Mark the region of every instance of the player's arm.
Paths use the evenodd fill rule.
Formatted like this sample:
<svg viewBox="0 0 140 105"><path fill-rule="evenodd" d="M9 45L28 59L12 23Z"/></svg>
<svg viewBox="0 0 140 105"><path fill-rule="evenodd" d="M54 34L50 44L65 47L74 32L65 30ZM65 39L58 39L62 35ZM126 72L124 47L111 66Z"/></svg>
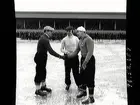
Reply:
<svg viewBox="0 0 140 105"><path fill-rule="evenodd" d="M45 45L49 53L54 56L59 58L63 58L60 54L56 53L52 48L50 44L50 42L51 41L47 40L45 41Z"/></svg>
<svg viewBox="0 0 140 105"><path fill-rule="evenodd" d="M89 38L86 40L86 45L88 52L87 54L84 62L88 63L93 54L94 46L93 40Z"/></svg>
<svg viewBox="0 0 140 105"><path fill-rule="evenodd" d="M65 40L62 40L61 45L60 51L65 54L68 52L65 50Z"/></svg>
<svg viewBox="0 0 140 105"><path fill-rule="evenodd" d="M79 40L77 36L76 38L76 46L78 46L79 42Z"/></svg>

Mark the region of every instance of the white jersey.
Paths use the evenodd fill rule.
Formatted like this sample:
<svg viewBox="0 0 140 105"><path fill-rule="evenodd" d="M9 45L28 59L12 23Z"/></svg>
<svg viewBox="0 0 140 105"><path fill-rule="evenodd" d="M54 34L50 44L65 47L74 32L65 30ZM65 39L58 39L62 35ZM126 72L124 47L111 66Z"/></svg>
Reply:
<svg viewBox="0 0 140 105"><path fill-rule="evenodd" d="M62 39L61 44L61 52L66 53L66 52L70 53L74 52L78 45L79 41L78 37L77 37L73 35L69 37L68 34L66 37Z"/></svg>

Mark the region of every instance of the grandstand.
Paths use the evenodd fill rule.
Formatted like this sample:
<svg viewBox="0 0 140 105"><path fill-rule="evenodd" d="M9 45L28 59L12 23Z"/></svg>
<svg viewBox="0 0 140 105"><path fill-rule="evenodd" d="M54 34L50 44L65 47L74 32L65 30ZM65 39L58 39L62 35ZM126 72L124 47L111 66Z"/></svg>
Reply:
<svg viewBox="0 0 140 105"><path fill-rule="evenodd" d="M16 18L16 30L18 34L17 33L18 38L20 36L19 33L22 32L22 33L28 30L28 32L31 31L40 31L45 25L49 25L53 27L57 30L64 30L66 27L71 25L72 26L76 29L77 27L82 25L83 26L88 30L100 33L101 32L109 32L114 33L118 32L125 33L126 29L126 13L118 12L80 12L21 12L17 11L15 12ZM27 36L29 36L28 34ZM38 36L37 34L36 36ZM38 37L37 38L38 40Z"/></svg>

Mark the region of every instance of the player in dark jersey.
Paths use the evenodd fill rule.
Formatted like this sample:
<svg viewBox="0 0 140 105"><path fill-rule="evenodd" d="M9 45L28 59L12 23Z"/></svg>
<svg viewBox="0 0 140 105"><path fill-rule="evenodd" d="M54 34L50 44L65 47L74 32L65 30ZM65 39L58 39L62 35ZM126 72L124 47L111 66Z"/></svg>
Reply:
<svg viewBox="0 0 140 105"><path fill-rule="evenodd" d="M94 101L95 101L93 96L94 94L95 81L94 83L95 75L95 58L93 54L94 48L94 43L91 37L87 34L86 35L86 31L84 27L81 26L77 28L77 35L80 40L77 48L72 54L68 54L68 58L70 58L76 56L79 52L80 50L81 52L81 64L80 73L80 77L82 88L83 91L79 92L81 93L77 95L77 98L80 98L84 96L87 96L87 93L86 88L88 88L89 95L88 99L87 99L81 103L84 104L94 103Z"/></svg>
<svg viewBox="0 0 140 105"><path fill-rule="evenodd" d="M48 52L52 55L61 59L64 59L64 56L62 56L55 52L52 48L50 44L49 38L50 38L54 29L53 28L49 26L45 26L44 29L44 34L42 35L41 36L38 41L37 46L37 51L35 55L34 60L36 64L36 74L34 78L35 86L36 84L36 89L35 94L37 95L44 96L48 94L46 93L49 92L49 94L52 90L46 86L46 72L47 74L46 70L47 58L48 57L47 52ZM43 91L48 91L46 92Z"/></svg>

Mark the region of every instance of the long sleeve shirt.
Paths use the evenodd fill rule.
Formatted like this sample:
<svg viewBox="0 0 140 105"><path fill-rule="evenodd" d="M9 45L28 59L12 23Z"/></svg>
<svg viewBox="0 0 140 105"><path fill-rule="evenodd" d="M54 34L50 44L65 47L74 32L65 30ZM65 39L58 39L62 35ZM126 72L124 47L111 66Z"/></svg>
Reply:
<svg viewBox="0 0 140 105"><path fill-rule="evenodd" d="M62 39L61 44L61 52L66 53L71 53L75 51L78 45L79 41L78 37L74 36L75 35L69 36L67 35L66 37Z"/></svg>
<svg viewBox="0 0 140 105"><path fill-rule="evenodd" d="M50 44L49 37L47 35L43 34L39 39L37 46L37 51L38 53L42 53L47 54L48 51L51 55L52 55L56 57L60 57L62 55L60 55L53 50Z"/></svg>

